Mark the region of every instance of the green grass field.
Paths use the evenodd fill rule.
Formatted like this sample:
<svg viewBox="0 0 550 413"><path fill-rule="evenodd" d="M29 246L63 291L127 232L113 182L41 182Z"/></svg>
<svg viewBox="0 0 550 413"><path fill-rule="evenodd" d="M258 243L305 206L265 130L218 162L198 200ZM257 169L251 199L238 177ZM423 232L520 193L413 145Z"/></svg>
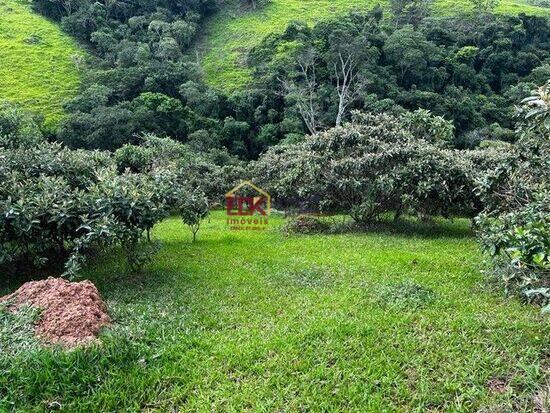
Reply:
<svg viewBox="0 0 550 413"><path fill-rule="evenodd" d="M270 33L283 31L288 23L293 20L300 20L312 23L320 19L331 17L353 9L369 10L379 3L388 3L380 0L273 0L265 8L255 11L241 6L242 0L227 0L224 8L207 22L201 38L196 47L201 56L208 83L225 92L235 91L246 85L250 78L250 73L244 65L244 60L248 51ZM516 14L523 12L531 14L550 14L550 10L529 5L520 0L503 0L497 10L499 13ZM450 14L471 9L470 3L466 0L435 0L434 6L436 14Z"/></svg>
<svg viewBox="0 0 550 413"><path fill-rule="evenodd" d="M62 102L76 93L79 83L79 78L73 57L81 52L70 36L63 34L57 25L32 12L28 2L21 0L0 0L0 100L7 100L20 104L25 108L43 116L47 128L55 127L62 115Z"/></svg>
<svg viewBox="0 0 550 413"><path fill-rule="evenodd" d="M284 236L279 229L283 218L272 218L268 232L230 232L225 226L225 215L218 211L203 226L197 244L190 243L191 235L178 218L170 219L155 228L154 235L165 245L154 264L142 275L129 276L117 254L97 259L85 275L98 284L117 326L103 336L103 345L67 352L41 349L9 358L0 354L0 411L41 411L55 409L70 412L109 411L235 411L335 411L382 412L471 411L486 408L493 412L531 411L548 376L548 321L538 311L489 288L480 272L482 260L467 221L441 222L435 228L412 223L366 234ZM398 289L404 281L416 288Z"/></svg>

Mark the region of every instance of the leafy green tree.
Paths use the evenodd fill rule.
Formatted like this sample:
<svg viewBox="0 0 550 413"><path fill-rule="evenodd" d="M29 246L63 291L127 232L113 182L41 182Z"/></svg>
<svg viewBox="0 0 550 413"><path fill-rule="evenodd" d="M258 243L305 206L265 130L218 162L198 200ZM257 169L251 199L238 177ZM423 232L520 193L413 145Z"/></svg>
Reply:
<svg viewBox="0 0 550 413"><path fill-rule="evenodd" d="M180 100L173 98L161 93L144 92L134 99L129 106L133 113L133 119L139 126L135 129L139 129L142 132L149 132L164 133L176 139L182 140L187 134L187 130L186 119L188 118L186 109Z"/></svg>
<svg viewBox="0 0 550 413"><path fill-rule="evenodd" d="M404 87L409 87L415 83L421 83L426 76L430 74L430 67L432 63L438 62L441 58L441 51L435 44L427 40L421 32L414 30L410 25L393 32L385 42L384 51L389 62L396 68L399 81Z"/></svg>
<svg viewBox="0 0 550 413"><path fill-rule="evenodd" d="M474 195L475 179L480 172L475 166L485 157L479 153L448 149L432 133L447 139L450 133L448 123L427 113L418 113L401 117L355 113L354 120L343 127L330 129L325 132L306 137L304 141L296 144L280 145L270 149L253 165L254 179L283 204L317 212L336 214L347 214L360 223L368 223L379 218L384 213L393 212L396 218L407 212L423 217L441 215L448 218L456 214L472 216L479 210L479 199ZM501 160L496 156L496 162L483 161L483 170L493 168Z"/></svg>

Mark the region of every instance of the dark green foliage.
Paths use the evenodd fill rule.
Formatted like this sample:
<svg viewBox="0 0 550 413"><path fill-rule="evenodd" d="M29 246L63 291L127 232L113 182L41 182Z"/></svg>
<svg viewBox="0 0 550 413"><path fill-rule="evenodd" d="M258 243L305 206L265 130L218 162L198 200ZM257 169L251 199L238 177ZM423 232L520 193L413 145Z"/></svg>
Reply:
<svg viewBox="0 0 550 413"><path fill-rule="evenodd" d="M524 118L518 129L519 139L512 149L512 155L509 160L480 180L478 190L486 207L483 213L477 219L482 245L494 260L494 271L504 282L507 289L536 290L550 287L550 94L550 82L540 88L533 97L525 100L520 115Z"/></svg>
<svg viewBox="0 0 550 413"><path fill-rule="evenodd" d="M426 18L415 28L407 25L395 28L373 12L369 14L353 13L337 20L318 23L313 29L302 23L291 23L283 34L269 36L251 52L249 62L255 77L255 88L247 92L247 102L255 102L254 96L262 96L262 105L246 108L250 125L256 125L258 120L269 118L271 141L278 141L292 133L311 132L334 126L339 103L338 91L339 85L335 71L339 64L339 55L334 53L344 44L351 43L354 81L347 96L348 109L366 109L370 111L400 113L405 109L423 108L454 122L455 146L460 147L475 147L483 140L513 140L512 126L513 107L545 72L550 60L548 43L550 26L548 18L521 15L517 17L500 17L489 15L482 20L468 15L450 19ZM304 116L304 102L309 109ZM350 119L348 110L343 117Z"/></svg>
<svg viewBox="0 0 550 413"><path fill-rule="evenodd" d="M38 267L48 266L53 270L62 268L65 262L67 274L73 275L78 272L85 253L98 247L132 244L138 242L144 231L148 231L167 214L164 196L158 189L154 175L117 175L109 155L96 152L74 151L62 148L56 144L43 144L34 148L21 148L10 150L0 149L0 157L5 160L0 171L2 178L0 189L0 209L2 213L0 220L0 262L10 267L15 272L20 264L28 263Z"/></svg>
<svg viewBox="0 0 550 413"><path fill-rule="evenodd" d="M75 148L115 150L126 144L138 144L136 136L149 132L194 145L200 151L225 147L229 153L244 159L255 159L269 147L283 140L294 140L306 133L319 132L348 120L353 109L399 114L406 110L425 109L452 122L454 126L454 146L462 148L475 147L485 140L513 140L511 119L513 105L537 82L545 81L550 72L548 45L550 26L547 18L527 16L509 17L488 15L481 19L471 16L429 18L430 2L425 0L392 1L395 20L385 19L379 7L367 13L353 13L311 26L300 22L292 22L283 33L270 35L250 53L246 63L253 72L254 81L249 87L226 96L204 84L197 58L186 54L203 18L216 10L215 0L183 0L175 2L99 3L89 0L67 1L34 0L35 7L47 16L61 20L64 29L89 45L92 53L87 61L81 93L65 105L69 114L60 127L58 139Z"/></svg>
<svg viewBox="0 0 550 413"><path fill-rule="evenodd" d="M154 156L151 148L144 146L126 144L115 151L114 156L117 167L120 173L126 170L134 172L141 172L149 170L151 168Z"/></svg>
<svg viewBox="0 0 550 413"><path fill-rule="evenodd" d="M183 140L189 132L189 128L195 128L196 115L186 104L186 99L191 106L189 85L196 84L200 78L200 70L197 64L186 57L184 53L194 38L202 18L211 13L216 7L215 0L147 1L126 3L116 2L101 3L90 0L33 0L34 8L49 17L60 20L64 30L89 45L92 54L87 60L84 83L80 95L65 105L69 115L63 123L59 132L59 139L73 147L92 149L115 149L134 140L135 133L154 132ZM204 113L203 107L211 102L203 98L204 104L197 108L197 114Z"/></svg>
<svg viewBox="0 0 550 413"><path fill-rule="evenodd" d="M23 146L27 147L38 144L44 140L39 127L31 115L27 113L18 107L7 102L0 101L0 146L5 147L16 147Z"/></svg>
<svg viewBox="0 0 550 413"><path fill-rule="evenodd" d="M543 7L550 8L550 0L531 0L530 3L539 7Z"/></svg>
<svg viewBox="0 0 550 413"><path fill-rule="evenodd" d="M122 172L126 170L156 174L161 182L157 183L164 188L163 192L176 194L175 188L183 189L187 195L196 190L201 191L210 204L222 201L225 194L242 180L247 179L248 175L244 163L221 149L198 152L190 145L186 145L168 138L161 138L151 134L142 135L139 145L126 145L116 151L114 155L118 170ZM177 195L168 202L177 209Z"/></svg>
<svg viewBox="0 0 550 413"><path fill-rule="evenodd" d="M187 146L168 138L160 138L153 134L145 134L141 136L140 141L136 144L127 144L115 151L114 156L117 167L121 173L128 169L133 172L149 172L162 165L185 159L193 159L198 156Z"/></svg>
<svg viewBox="0 0 550 413"><path fill-rule="evenodd" d="M166 195L164 200L170 209L180 215L184 223L190 227L195 242L202 221L207 217L211 205L222 201L225 194L247 176L242 163L222 150L213 150L200 154L194 151L191 147L167 138L160 138L151 134L142 136L141 145L126 145L116 151L114 156L119 171L129 171L153 174L157 177L158 193Z"/></svg>
<svg viewBox="0 0 550 413"><path fill-rule="evenodd" d="M481 209L480 200L474 195L475 179L489 167L499 164L501 155L498 150L465 152L445 148L446 140L435 140L432 133L425 134L425 124L441 124L439 119L423 119L419 126L411 126L410 121L417 117L409 115L400 117L356 113L353 122L307 138L302 143L272 147L254 166L255 179L282 204L330 214L348 214L356 221L362 223L371 222L387 212L393 212L397 220L402 214L411 213L423 217L440 215L450 217L456 215L473 216Z"/></svg>
<svg viewBox="0 0 550 413"><path fill-rule="evenodd" d="M135 272L150 262L158 247L150 238L151 228L175 209L183 215L196 212L191 190L177 190L181 188L200 188L202 182L212 196L219 196L218 191L223 194L217 185L233 185L232 181L223 182L227 168L210 164L207 158L198 156L185 146L174 141L149 135L143 137L143 146L124 146L114 156L105 152L66 149L59 144L46 143L30 146L11 147L13 142L28 142L17 137L9 141L10 147L0 147L0 263L3 273L8 275L29 267L47 267L53 272L65 270L66 275L75 275L81 268L89 253L114 246L121 246L127 256L130 269ZM207 213L209 203L202 197Z"/></svg>
<svg viewBox="0 0 550 413"><path fill-rule="evenodd" d="M142 271L144 267L152 263L157 253L160 251L161 245L158 241L152 241L149 239L143 239L139 237L127 240L123 245L124 252L127 260L129 270L134 274Z"/></svg>

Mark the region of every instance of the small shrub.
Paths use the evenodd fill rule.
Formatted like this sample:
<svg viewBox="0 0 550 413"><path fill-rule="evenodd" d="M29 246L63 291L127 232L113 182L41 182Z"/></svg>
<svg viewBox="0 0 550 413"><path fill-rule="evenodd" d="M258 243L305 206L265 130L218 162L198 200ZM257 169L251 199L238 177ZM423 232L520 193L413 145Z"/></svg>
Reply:
<svg viewBox="0 0 550 413"><path fill-rule="evenodd" d="M308 215L299 215L298 217L292 218L287 222L283 228L283 232L291 234L316 234L325 233L330 230L330 225L324 221L317 217L312 216Z"/></svg>
<svg viewBox="0 0 550 413"><path fill-rule="evenodd" d="M115 151L114 156L119 172L124 172L125 170L129 170L133 172L145 172L150 170L153 156L153 152L150 148L127 144Z"/></svg>
<svg viewBox="0 0 550 413"><path fill-rule="evenodd" d="M183 220L184 224L188 225L192 232L193 236L193 242L196 242L196 237L202 222L209 214L209 205L208 200L202 191L195 190L197 191L190 192L183 195L178 206L179 213Z"/></svg>
<svg viewBox="0 0 550 413"><path fill-rule="evenodd" d="M511 156L506 162L479 179L477 190L485 206L484 212L477 217L476 222L482 247L491 258L492 265L490 273L495 274L501 279L507 292L516 291L525 297L527 301L547 305L543 293L550 285L550 142L548 138L550 131L550 81L523 102L523 106L519 108L520 119L517 131L519 138L517 143L510 148Z"/></svg>
<svg viewBox="0 0 550 413"><path fill-rule="evenodd" d="M0 101L0 147L12 148L23 147L31 147L45 141L39 127L32 116L17 106L7 102Z"/></svg>
<svg viewBox="0 0 550 413"><path fill-rule="evenodd" d="M444 146L450 146L454 138L454 127L453 122L445 120L443 117L432 115L429 110L419 109L413 112L406 112L400 116L403 126L413 134L417 138L432 142L432 143Z"/></svg>

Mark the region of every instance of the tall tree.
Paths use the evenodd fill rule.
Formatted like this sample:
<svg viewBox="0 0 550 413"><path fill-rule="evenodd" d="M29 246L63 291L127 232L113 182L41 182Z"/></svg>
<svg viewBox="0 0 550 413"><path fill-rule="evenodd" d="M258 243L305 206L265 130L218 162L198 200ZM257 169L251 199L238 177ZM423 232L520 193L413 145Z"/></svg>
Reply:
<svg viewBox="0 0 550 413"><path fill-rule="evenodd" d="M320 126L319 121L319 116L321 109L318 100L317 90L318 86L317 80L316 69L318 62L318 55L314 48L308 48L299 54L296 61L297 69L293 78L287 79L281 79L282 86L288 100L289 99L295 101L298 110L308 130L312 134L316 134L319 130Z"/></svg>

